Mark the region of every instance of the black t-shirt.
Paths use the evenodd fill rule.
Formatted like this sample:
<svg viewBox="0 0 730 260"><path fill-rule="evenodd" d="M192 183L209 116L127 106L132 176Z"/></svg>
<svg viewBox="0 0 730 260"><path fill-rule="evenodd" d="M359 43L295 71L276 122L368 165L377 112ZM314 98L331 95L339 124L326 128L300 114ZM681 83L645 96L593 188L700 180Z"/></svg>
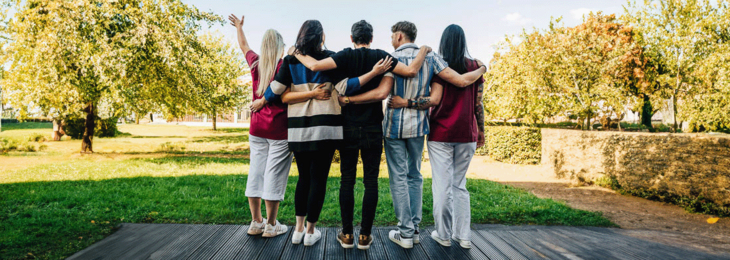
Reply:
<svg viewBox="0 0 730 260"><path fill-rule="evenodd" d="M346 78L356 78L371 71L373 67L378 61L387 57L392 56L383 50L375 49L371 49L363 47L357 49L347 48L331 56L337 65L336 71ZM378 126L379 131L382 132L382 124L383 118L382 101L368 104L351 104L342 108L342 114L345 120L343 125L353 127L357 127ZM364 93L374 89L378 87L384 75L379 75L362 86L360 90L352 94L352 96ZM392 57L393 63L389 71L392 72L399 61Z"/></svg>

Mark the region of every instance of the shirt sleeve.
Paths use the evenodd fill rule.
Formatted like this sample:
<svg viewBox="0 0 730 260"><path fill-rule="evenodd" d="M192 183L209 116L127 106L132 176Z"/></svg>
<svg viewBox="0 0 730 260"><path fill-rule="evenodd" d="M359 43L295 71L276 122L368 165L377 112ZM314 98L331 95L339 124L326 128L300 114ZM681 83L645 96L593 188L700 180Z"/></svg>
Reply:
<svg viewBox="0 0 730 260"><path fill-rule="evenodd" d="M341 50L343 51L338 52L331 56L330 56L334 61L336 64L338 69L342 69L347 70L349 66L348 65L349 58L350 54L350 49L348 48L346 49Z"/></svg>
<svg viewBox="0 0 730 260"><path fill-rule="evenodd" d="M399 62L399 60L388 53L382 50L380 50L381 55L380 55L382 59L384 59L388 57L391 57L392 61L392 65L388 72L393 72L393 71L398 64Z"/></svg>
<svg viewBox="0 0 730 260"><path fill-rule="evenodd" d="M292 82L292 78L291 73L289 67L289 62L287 58L285 58L279 70L274 79L270 84L265 93L264 96L268 102L272 102L280 99L280 97L291 84Z"/></svg>
<svg viewBox="0 0 730 260"><path fill-rule="evenodd" d="M433 68L434 74L438 74L442 71L448 67L448 64L440 55L436 54L430 54L427 58L427 62L430 62L430 65L434 67Z"/></svg>

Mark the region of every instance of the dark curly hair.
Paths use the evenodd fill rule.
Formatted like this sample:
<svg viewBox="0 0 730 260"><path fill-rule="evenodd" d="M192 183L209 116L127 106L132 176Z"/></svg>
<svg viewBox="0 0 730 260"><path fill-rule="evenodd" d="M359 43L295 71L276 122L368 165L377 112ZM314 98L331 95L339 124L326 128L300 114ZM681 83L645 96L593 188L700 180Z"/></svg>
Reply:
<svg viewBox="0 0 730 260"><path fill-rule="evenodd" d="M295 44L296 52L302 55L309 55L318 54L323 52L322 46L323 38L323 28L321 23L317 20L308 20L303 23L298 34L297 39Z"/></svg>
<svg viewBox="0 0 730 260"><path fill-rule="evenodd" d="M352 40L356 44L368 44L372 41L373 37L373 26L364 20L361 21L354 23L351 29Z"/></svg>
<svg viewBox="0 0 730 260"><path fill-rule="evenodd" d="M407 21L401 21L393 25L391 29L392 33L401 32L405 34L409 39L412 42L416 40L417 32L416 26L412 23Z"/></svg>

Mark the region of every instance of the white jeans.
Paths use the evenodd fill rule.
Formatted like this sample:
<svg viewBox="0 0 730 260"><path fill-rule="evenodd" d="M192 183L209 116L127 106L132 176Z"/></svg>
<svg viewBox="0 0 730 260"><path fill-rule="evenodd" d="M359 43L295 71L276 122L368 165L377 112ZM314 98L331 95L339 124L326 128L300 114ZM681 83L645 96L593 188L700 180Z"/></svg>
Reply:
<svg viewBox="0 0 730 260"><path fill-rule="evenodd" d="M292 162L292 154L289 149L287 140L273 140L249 135L250 153L250 166L245 193L247 197L261 198L265 200L274 201L282 201L284 198L290 169Z"/></svg>
<svg viewBox="0 0 730 260"><path fill-rule="evenodd" d="M470 162L474 155L476 148L476 143L451 143L428 141L428 149L432 172L433 214L436 230L441 239L448 240L454 237L461 240L470 240L470 223L471 218L470 205L470 196L466 186L466 175Z"/></svg>

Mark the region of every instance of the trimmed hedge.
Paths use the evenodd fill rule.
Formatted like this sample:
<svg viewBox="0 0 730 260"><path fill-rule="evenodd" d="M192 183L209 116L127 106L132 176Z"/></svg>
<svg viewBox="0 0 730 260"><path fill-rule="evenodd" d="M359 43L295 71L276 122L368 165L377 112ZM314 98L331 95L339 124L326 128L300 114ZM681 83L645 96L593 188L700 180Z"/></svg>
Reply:
<svg viewBox="0 0 730 260"><path fill-rule="evenodd" d="M541 160L541 146L542 136L539 128L529 127L493 126L485 126L485 146L477 150L477 155L488 155L495 160L515 164L539 164Z"/></svg>

